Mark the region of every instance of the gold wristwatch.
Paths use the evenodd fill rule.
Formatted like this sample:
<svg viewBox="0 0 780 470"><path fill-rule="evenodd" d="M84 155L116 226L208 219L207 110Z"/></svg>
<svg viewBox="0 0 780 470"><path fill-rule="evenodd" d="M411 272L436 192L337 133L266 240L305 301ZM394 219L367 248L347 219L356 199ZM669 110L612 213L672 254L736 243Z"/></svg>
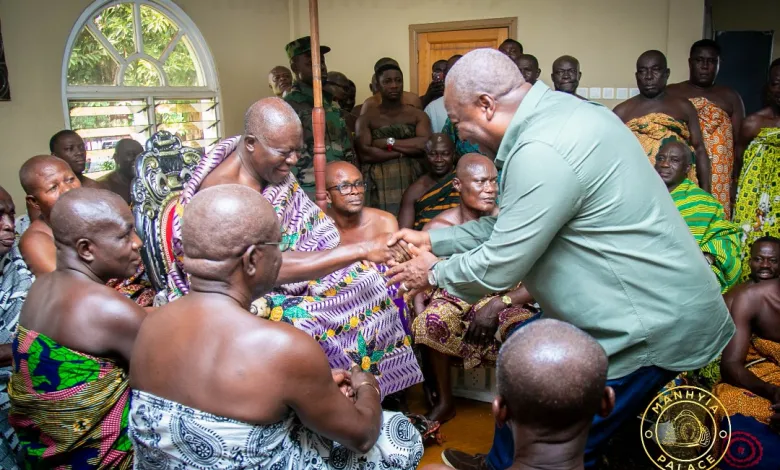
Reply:
<svg viewBox="0 0 780 470"><path fill-rule="evenodd" d="M509 308L513 306L512 299L507 295L503 295L501 298L501 300L507 308Z"/></svg>

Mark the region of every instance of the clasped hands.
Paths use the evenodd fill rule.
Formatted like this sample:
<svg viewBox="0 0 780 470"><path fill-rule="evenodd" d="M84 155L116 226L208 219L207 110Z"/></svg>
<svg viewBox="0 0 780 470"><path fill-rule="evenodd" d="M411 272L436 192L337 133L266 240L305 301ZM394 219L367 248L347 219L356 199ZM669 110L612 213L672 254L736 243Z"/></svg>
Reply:
<svg viewBox="0 0 780 470"><path fill-rule="evenodd" d="M428 233L406 229L402 229L396 233L383 235L369 242L367 260L374 263L386 264L391 268L386 274L388 280L387 285L399 285L402 292L410 292L415 293L432 287L428 281L428 271L439 260L431 251L431 245Z"/></svg>

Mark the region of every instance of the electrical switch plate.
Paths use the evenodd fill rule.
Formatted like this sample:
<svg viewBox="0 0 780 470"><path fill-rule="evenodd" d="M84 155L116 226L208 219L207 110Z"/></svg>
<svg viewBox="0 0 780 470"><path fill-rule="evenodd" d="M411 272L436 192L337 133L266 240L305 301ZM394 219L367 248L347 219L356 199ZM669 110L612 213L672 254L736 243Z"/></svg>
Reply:
<svg viewBox="0 0 780 470"><path fill-rule="evenodd" d="M602 95L603 99L614 99L615 89L610 87L606 88L602 88Z"/></svg>
<svg viewBox="0 0 780 470"><path fill-rule="evenodd" d="M588 88L579 88L574 92L577 94L587 99L589 97Z"/></svg>
<svg viewBox="0 0 780 470"><path fill-rule="evenodd" d="M600 99L601 97L601 88L597 87L591 87L589 90L589 98L592 99Z"/></svg>
<svg viewBox="0 0 780 470"><path fill-rule="evenodd" d="M638 95L639 95L639 89L637 88L630 88L629 95L630 97L634 97Z"/></svg>
<svg viewBox="0 0 780 470"><path fill-rule="evenodd" d="M616 99L621 99L623 100L628 99L628 88L617 88L616 93Z"/></svg>

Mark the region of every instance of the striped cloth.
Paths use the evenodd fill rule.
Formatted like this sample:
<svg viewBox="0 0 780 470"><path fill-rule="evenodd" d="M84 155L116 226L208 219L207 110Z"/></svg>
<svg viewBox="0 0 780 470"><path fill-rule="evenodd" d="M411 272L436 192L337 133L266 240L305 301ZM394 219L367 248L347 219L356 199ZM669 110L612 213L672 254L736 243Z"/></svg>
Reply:
<svg viewBox="0 0 780 470"><path fill-rule="evenodd" d="M376 374L383 397L422 382L423 378L411 346L411 337L405 334L397 308L388 295L384 277L375 269L362 263L355 263L319 279L283 285L256 302L254 306L262 316L289 323L313 337L325 352L332 368L349 369L353 363ZM332 249L340 245L340 236L333 220L327 217L304 193L294 176L290 175L282 184L266 186L262 193L275 209L282 231L282 245L289 251L314 252ZM209 154L202 159L182 192L173 220L173 249L178 261L169 274L170 300L187 293L189 289L182 266L181 221L187 205L197 192L206 176L235 151L241 139L237 136L223 141Z"/></svg>
<svg viewBox="0 0 780 470"><path fill-rule="evenodd" d="M403 195L407 188L423 174L423 167L418 159L402 156L402 157L380 163L373 163L368 165L364 176L368 184L365 196L367 206L390 212L395 216L398 215ZM412 124L393 124L372 130L372 139L385 139L391 137L400 140L416 137L416 126Z"/></svg>
<svg viewBox="0 0 780 470"><path fill-rule="evenodd" d="M451 208L457 207L460 203L460 196L459 192L455 190L452 183L456 173L453 170L447 177L440 181L414 203L415 213L415 218L413 228L415 230L422 230L423 226L440 213Z"/></svg>
<svg viewBox="0 0 780 470"><path fill-rule="evenodd" d="M740 242L741 230L737 225L728 221L725 216L722 205L710 194L696 186L692 181L686 179L671 192L671 196L703 253L708 253L715 257L715 261L711 266L719 282L724 293L738 282L742 271L740 256Z"/></svg>
<svg viewBox="0 0 780 470"><path fill-rule="evenodd" d="M132 443L128 434L129 390L127 372L110 359L93 357L70 349L39 333L30 331L19 325L13 350L14 368L9 387L11 403L10 421L17 433L22 449L22 459L25 468L100 469L131 469L133 461Z"/></svg>

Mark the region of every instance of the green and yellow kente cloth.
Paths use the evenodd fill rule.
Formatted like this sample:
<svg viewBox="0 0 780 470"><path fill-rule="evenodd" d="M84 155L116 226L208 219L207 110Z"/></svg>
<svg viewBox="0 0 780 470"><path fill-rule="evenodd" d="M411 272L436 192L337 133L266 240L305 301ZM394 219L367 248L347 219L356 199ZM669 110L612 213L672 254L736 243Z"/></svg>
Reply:
<svg viewBox="0 0 780 470"><path fill-rule="evenodd" d="M453 171L417 200L414 202L415 216L413 230L422 230L423 226L440 213L446 210L459 206L460 202L460 194L453 186L453 180L455 176L455 172Z"/></svg>
<svg viewBox="0 0 780 470"><path fill-rule="evenodd" d="M692 181L686 179L671 192L672 198L701 249L703 253L707 253L716 258L711 267L719 282L724 293L739 282L742 270L741 261L739 257L741 231L739 226L727 220L722 206L715 197L695 185Z"/></svg>
<svg viewBox="0 0 780 470"><path fill-rule="evenodd" d="M746 281L751 273L748 264L750 256L750 247L755 240L764 236L780 237L780 189L780 128L764 128L751 143L744 153L743 163L735 205L733 221L743 229L742 248L742 278Z"/></svg>
<svg viewBox="0 0 780 470"><path fill-rule="evenodd" d="M129 391L127 372L110 359L93 357L70 349L41 334L18 325L17 337L13 344L14 370L8 387L11 406L9 420L16 431L21 445L23 468L46 468L90 470L95 469L131 469L133 462L133 450L128 431Z"/></svg>

